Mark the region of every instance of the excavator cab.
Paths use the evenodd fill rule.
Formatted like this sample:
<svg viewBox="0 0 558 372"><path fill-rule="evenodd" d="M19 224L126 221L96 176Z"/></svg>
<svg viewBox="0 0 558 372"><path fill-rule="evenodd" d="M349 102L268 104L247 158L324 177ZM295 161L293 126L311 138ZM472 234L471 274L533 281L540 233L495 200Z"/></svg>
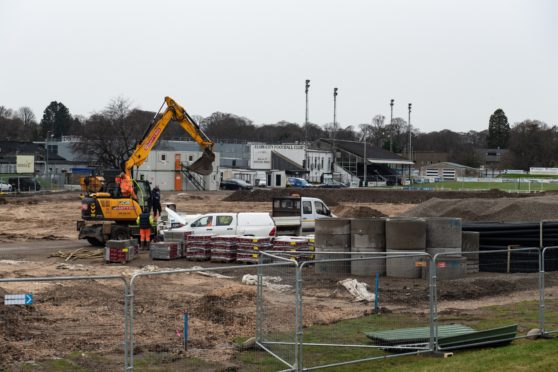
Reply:
<svg viewBox="0 0 558 372"><path fill-rule="evenodd" d="M133 180L133 184L134 190L138 198L138 203L143 211L147 207L150 212L152 208L151 186L149 182L145 180L141 179L139 180Z"/></svg>

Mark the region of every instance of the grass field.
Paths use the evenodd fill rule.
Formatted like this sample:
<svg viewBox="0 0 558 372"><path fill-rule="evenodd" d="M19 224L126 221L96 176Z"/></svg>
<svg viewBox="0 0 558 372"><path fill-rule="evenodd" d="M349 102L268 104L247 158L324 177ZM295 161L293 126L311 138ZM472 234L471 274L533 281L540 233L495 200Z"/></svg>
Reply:
<svg viewBox="0 0 558 372"><path fill-rule="evenodd" d="M544 371L555 370L558 363L558 339L546 339L536 340L520 339L507 346L482 348L455 351L453 357L445 358L427 355L404 356L337 367L326 369L330 371L348 372L353 371L361 372L373 370L384 371ZM237 359L225 364L205 361L192 357L188 358L170 353L142 353L136 356L135 371L246 371L250 372L282 370L286 367L270 355L262 351L245 351L238 354ZM402 327L424 326L428 323L425 316L411 316L400 314L388 313L383 315L380 323L375 315L342 321L329 325L316 325L304 329L304 342L328 342L368 344L363 332L381 329L390 329ZM481 312L472 317L462 316L455 319L447 317L443 320L447 322L453 321L480 329L484 329L513 324L519 324L523 334L529 329L537 326L537 301L526 301L510 306L492 306L480 308ZM121 357L90 354L75 352L64 358L46 361L36 361L31 364L23 364L19 370L28 371L34 370L49 371L94 371L102 365L108 370L122 365ZM393 355L377 350L353 348L307 347L303 348L305 367L315 366L373 356ZM558 302L549 300L546 320L548 330L558 329Z"/></svg>
<svg viewBox="0 0 558 372"><path fill-rule="evenodd" d="M416 188L421 188L426 189L428 188L436 190L485 190L496 189L513 192L534 192L543 191L558 190L558 183L554 183L522 182L468 182L444 181L416 186Z"/></svg>
<svg viewBox="0 0 558 372"><path fill-rule="evenodd" d="M552 370L558 361L558 355L553 351L558 345L558 339L548 340L535 340L519 339L508 346L455 351L453 357L445 359L426 355L408 356L367 362L328 369L341 372L378 370L385 371L479 371L493 370L504 371L543 371ZM304 330L304 342L333 342L353 344L364 344L368 342L363 332L384 329L424 326L428 323L426 319L406 316L399 314L384 314L380 327L375 316L371 316L338 322L332 325L320 325L310 327ZM534 301L526 301L510 306L492 306L481 308L481 312L470 316L461 315L455 318L441 316L441 321L448 323L460 323L480 330L515 324L519 324L519 334L524 334L530 329L537 327L537 319L538 303ZM352 348L305 347L303 351L305 367L315 366L373 356L387 355L379 350ZM258 371L258 365L266 365L275 370L283 368L281 364L270 357L260 355L259 360L255 354L264 354L260 352L247 352L240 354L247 371ZM558 312L548 310L546 318L549 329L555 329L558 325ZM558 304L553 301L548 303L549 309L556 310ZM254 360L258 360L257 365L251 365Z"/></svg>
<svg viewBox="0 0 558 372"><path fill-rule="evenodd" d="M498 178L513 179L529 178L548 179L558 179L558 176L554 175L540 175L520 174L501 174L497 176Z"/></svg>

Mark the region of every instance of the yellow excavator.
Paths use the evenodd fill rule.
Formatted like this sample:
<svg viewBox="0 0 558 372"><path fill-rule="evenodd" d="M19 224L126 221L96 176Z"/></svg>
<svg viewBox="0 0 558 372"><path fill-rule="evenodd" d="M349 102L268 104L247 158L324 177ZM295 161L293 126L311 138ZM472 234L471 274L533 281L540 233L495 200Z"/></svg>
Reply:
<svg viewBox="0 0 558 372"><path fill-rule="evenodd" d="M133 171L143 164L169 123L175 121L199 144L203 152L200 158L185 169L189 171L202 175L212 174L215 157L213 150L214 143L210 140L184 108L169 97L165 97L166 109L158 120L153 120L136 146L130 157L125 161L121 175L115 178L116 182L106 183L104 177L94 176L82 178L80 182L84 194L81 205L82 220L76 222L79 233L79 239L85 239L92 245L102 246L108 239L128 239L131 235L130 226L135 224L137 218L144 208L151 209L151 188L149 182L143 179L133 179ZM133 186L133 192L123 196L121 182L131 182Z"/></svg>

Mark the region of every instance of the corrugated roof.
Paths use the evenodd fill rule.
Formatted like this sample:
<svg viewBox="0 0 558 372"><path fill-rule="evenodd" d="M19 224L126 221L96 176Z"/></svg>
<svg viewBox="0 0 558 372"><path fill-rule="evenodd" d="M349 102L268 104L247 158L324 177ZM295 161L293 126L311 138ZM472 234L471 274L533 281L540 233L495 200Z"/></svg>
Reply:
<svg viewBox="0 0 558 372"><path fill-rule="evenodd" d="M416 328L404 328L391 330L372 332L365 332L366 336L374 340L386 342L402 342L400 341L411 342L418 341L430 338L430 327L420 327ZM449 325L438 325L438 337L440 338L468 334L476 332L476 330L470 327L459 324L453 324Z"/></svg>
<svg viewBox="0 0 558 372"><path fill-rule="evenodd" d="M303 167L287 157L283 155L278 152L271 150L271 160L273 169L289 171L306 172L306 171Z"/></svg>
<svg viewBox="0 0 558 372"><path fill-rule="evenodd" d="M395 163L406 164L405 162L409 162L409 160L391 152L371 145L367 143L366 150L366 158L370 160L391 160ZM335 147L336 147L360 157L364 157L364 146L362 142L349 141L345 140L334 140ZM319 140L332 146L333 140L331 139L321 139ZM388 161L383 163L389 163Z"/></svg>
<svg viewBox="0 0 558 372"><path fill-rule="evenodd" d="M461 168L476 169L465 165L460 164L451 162L440 162L438 163L426 165L423 167L432 167L437 166L444 165L457 168Z"/></svg>

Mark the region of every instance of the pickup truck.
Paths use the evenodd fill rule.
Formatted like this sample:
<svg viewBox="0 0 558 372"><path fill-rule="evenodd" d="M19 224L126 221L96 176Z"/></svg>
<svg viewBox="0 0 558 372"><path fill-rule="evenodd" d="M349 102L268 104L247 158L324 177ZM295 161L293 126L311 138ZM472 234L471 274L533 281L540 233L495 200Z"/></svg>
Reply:
<svg viewBox="0 0 558 372"><path fill-rule="evenodd" d="M277 235L297 235L313 234L316 220L322 218L330 218L335 217L325 203L321 199L310 197L291 196L287 197L279 197L273 198L272 217L277 229Z"/></svg>
<svg viewBox="0 0 558 372"><path fill-rule="evenodd" d="M240 235L263 236L276 236L276 228L274 222L268 213L252 212L246 213L215 213L205 214L181 227L172 230L179 231L190 232L194 235L203 235L207 234L220 235Z"/></svg>

